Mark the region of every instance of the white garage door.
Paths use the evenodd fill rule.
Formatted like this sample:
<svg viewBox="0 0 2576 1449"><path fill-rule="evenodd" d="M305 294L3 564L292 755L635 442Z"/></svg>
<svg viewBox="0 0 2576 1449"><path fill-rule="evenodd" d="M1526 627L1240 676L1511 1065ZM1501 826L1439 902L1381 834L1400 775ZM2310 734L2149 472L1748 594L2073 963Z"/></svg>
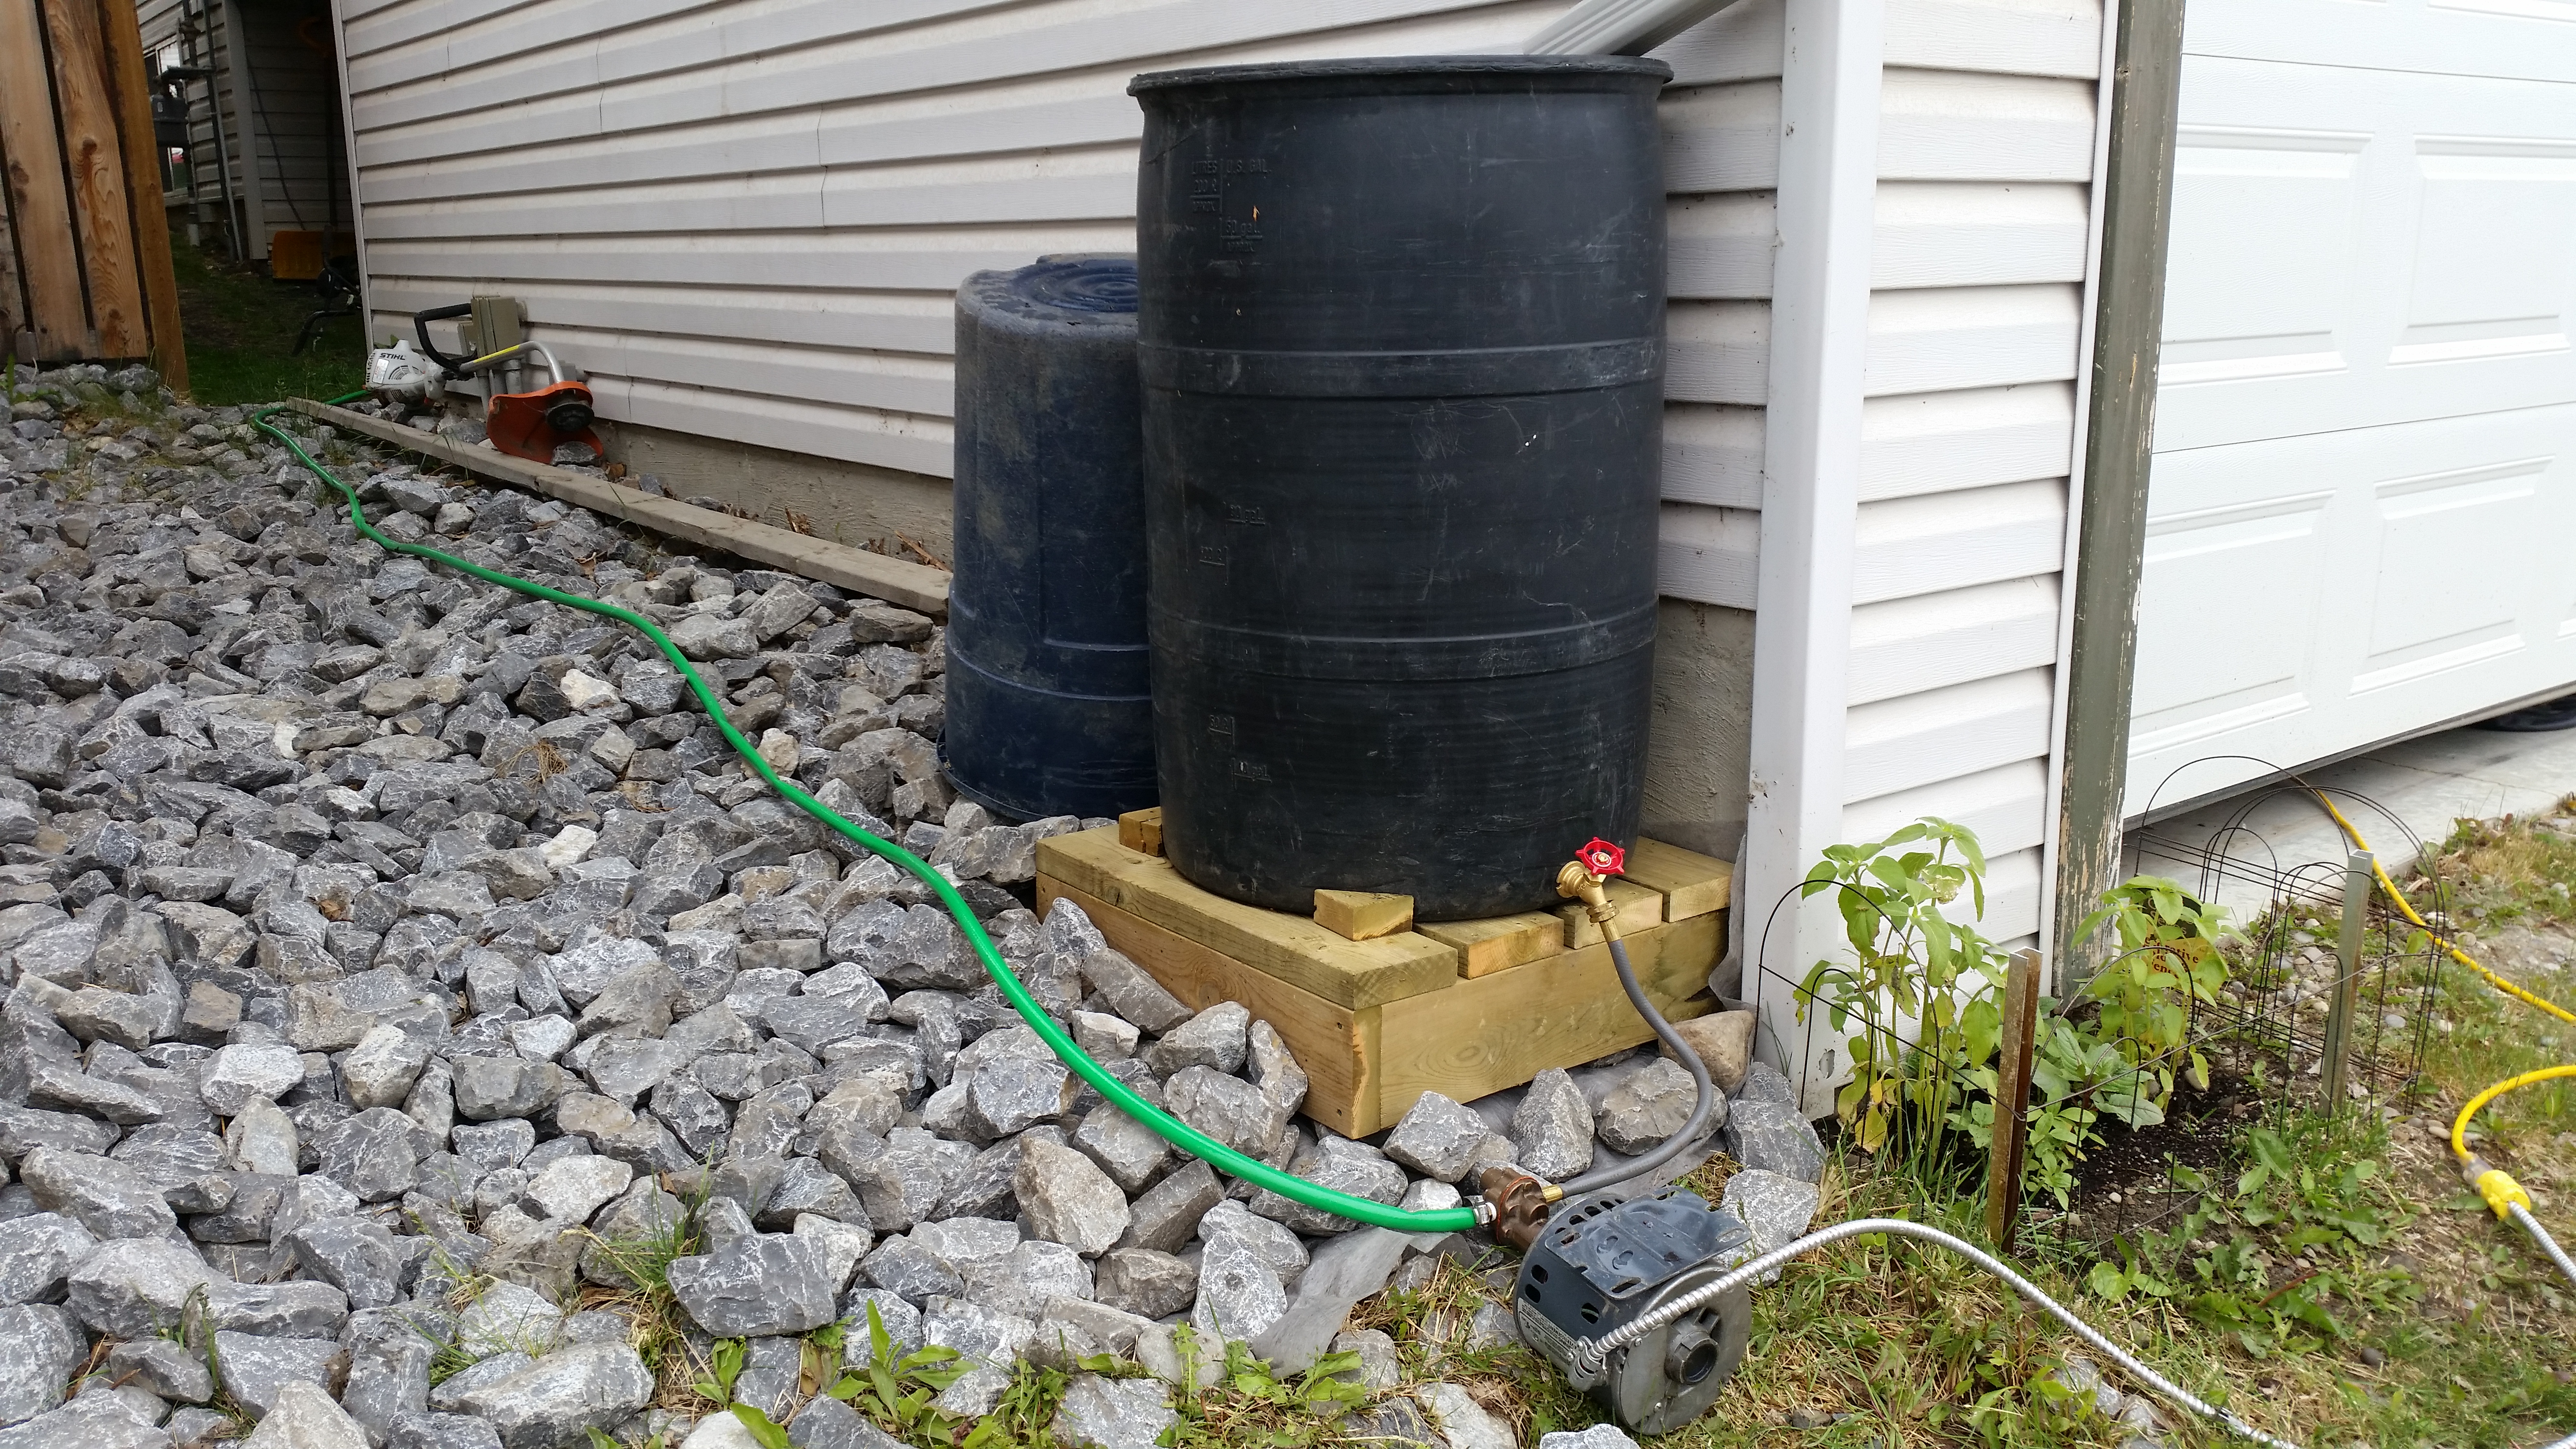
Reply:
<svg viewBox="0 0 2576 1449"><path fill-rule="evenodd" d="M2128 809L2171 803L2265 773L2236 754L2293 767L2576 682L2576 245L2576 0L2194 0L2188 9L2163 360L2141 605Z"/></svg>

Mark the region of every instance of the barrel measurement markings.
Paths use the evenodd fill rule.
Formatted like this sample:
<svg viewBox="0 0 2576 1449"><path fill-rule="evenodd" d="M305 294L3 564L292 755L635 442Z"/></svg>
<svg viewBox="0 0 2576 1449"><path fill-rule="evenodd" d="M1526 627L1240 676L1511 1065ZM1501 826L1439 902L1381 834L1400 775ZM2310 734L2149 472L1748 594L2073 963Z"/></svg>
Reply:
<svg viewBox="0 0 2576 1449"><path fill-rule="evenodd" d="M1197 550L1197 559L1199 563L1222 568L1229 565L1228 551L1224 546L1204 545Z"/></svg>
<svg viewBox="0 0 2576 1449"><path fill-rule="evenodd" d="M1264 509L1241 504L1227 504L1227 521L1232 523L1250 526L1266 526L1268 522Z"/></svg>

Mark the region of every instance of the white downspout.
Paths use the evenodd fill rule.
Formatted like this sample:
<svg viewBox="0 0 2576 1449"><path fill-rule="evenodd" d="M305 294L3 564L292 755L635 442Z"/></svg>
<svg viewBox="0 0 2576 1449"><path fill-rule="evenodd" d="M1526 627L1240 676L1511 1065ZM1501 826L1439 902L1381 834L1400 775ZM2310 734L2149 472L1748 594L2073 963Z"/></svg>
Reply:
<svg viewBox="0 0 2576 1449"><path fill-rule="evenodd" d="M1529 54L1642 55L1705 18L1733 4L1736 0L1583 0L1562 17L1532 36L1523 49Z"/></svg>

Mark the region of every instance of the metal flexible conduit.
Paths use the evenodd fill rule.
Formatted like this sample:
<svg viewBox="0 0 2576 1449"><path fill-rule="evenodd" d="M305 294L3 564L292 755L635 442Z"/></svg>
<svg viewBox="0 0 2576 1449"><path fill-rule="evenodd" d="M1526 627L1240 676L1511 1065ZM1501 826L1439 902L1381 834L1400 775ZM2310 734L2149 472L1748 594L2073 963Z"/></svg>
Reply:
<svg viewBox="0 0 2576 1449"><path fill-rule="evenodd" d="M1910 1238L1944 1248L2005 1283L2158 1395L2266 1449L2299 1449L2294 1443L2263 1433L2225 1409L2207 1403L2146 1365L1992 1255L1953 1235L1921 1223L1897 1219L1873 1218L1844 1222L1806 1236L1740 1265L1715 1281L1665 1303L1601 1338L1582 1340L1574 1346L1577 1376L1594 1379L1605 1371L1608 1354L1753 1281L1804 1253L1851 1237L1877 1233Z"/></svg>
<svg viewBox="0 0 2576 1449"><path fill-rule="evenodd" d="M1072 1070L1125 1113L1212 1167L1302 1204L1371 1225L1409 1232L1465 1231L1477 1225L1473 1208L1410 1211L1322 1187L1252 1159L1156 1107L1089 1058L1039 1005L1013 973L954 885L919 857L861 829L776 772L726 716L721 699L661 629L645 616L601 600L561 591L430 548L389 539L365 519L354 490L307 454L295 439L267 419L287 406L281 403L254 414L253 424L283 444L300 464L344 496L353 527L386 550L427 559L526 595L618 620L644 633L685 678L696 699L743 762L784 798L859 847L897 866L928 886L962 931L988 975L1028 1026ZM332 400L341 404L365 396L363 390Z"/></svg>
<svg viewBox="0 0 2576 1449"><path fill-rule="evenodd" d="M2576 1286L2576 1263L2537 1219L2529 1209L2518 1202L2507 1207L2511 1217L2524 1229L2571 1284Z"/></svg>
<svg viewBox="0 0 2576 1449"><path fill-rule="evenodd" d="M1634 973L1623 941L1614 938L1609 941L1612 960L1620 982L1632 1006L1692 1076L1697 1092L1694 1110L1682 1127L1656 1148L1634 1161L1597 1167L1560 1186L1559 1191L1566 1197L1642 1177L1665 1165L1699 1139L1714 1108L1717 1093L1704 1063L1690 1045L1652 1004Z"/></svg>

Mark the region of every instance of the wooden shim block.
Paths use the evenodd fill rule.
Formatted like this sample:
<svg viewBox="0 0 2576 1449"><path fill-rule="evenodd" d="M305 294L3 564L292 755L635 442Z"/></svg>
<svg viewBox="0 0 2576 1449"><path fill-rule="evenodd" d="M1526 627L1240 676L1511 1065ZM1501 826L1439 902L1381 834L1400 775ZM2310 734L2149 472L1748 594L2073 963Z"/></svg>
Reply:
<svg viewBox="0 0 2576 1449"><path fill-rule="evenodd" d="M1040 913L1060 897L1082 907L1114 947L1136 961L1186 1005L1198 1010L1226 1001L1238 1001L1280 1033L1310 1079L1305 1114L1346 1136L1373 1133L1377 1106L1373 1069L1378 1056L1378 1007L1351 1012L1297 987L1248 968L1221 953L1041 873L1036 880Z"/></svg>
<svg viewBox="0 0 2576 1449"><path fill-rule="evenodd" d="M593 477L480 448L463 447L410 427L298 398L290 405L309 416L461 467L474 474L573 502L649 529L705 545L933 615L946 614L949 578L946 572L788 530L624 488Z"/></svg>
<svg viewBox="0 0 2576 1449"><path fill-rule="evenodd" d="M1393 1124L1427 1090L1465 1101L1526 1082L1546 1068L1573 1066L1652 1039L1652 1031L1627 1002L1605 944L1595 944L1454 985L1447 990L1390 1002L1380 1008L1376 1111L1367 1131ZM1696 1000L1717 957L1722 934L1720 916L1702 915L1626 938L1631 961L1649 995L1670 1018L1686 1019L1706 1012L1707 1000Z"/></svg>
<svg viewBox="0 0 2576 1449"><path fill-rule="evenodd" d="M1104 828L1040 840L1036 866L1041 873L1346 1008L1356 1009L1449 986L1457 975L1457 953L1440 943L1410 932L1369 941L1349 941L1306 918L1247 906L1203 890L1182 879L1167 861L1120 847L1114 828Z"/></svg>
<svg viewBox="0 0 2576 1449"><path fill-rule="evenodd" d="M107 80L108 57L97 0L42 0L50 42L64 161L88 285L89 312L102 358L140 358L151 350L139 279L125 181L125 153Z"/></svg>
<svg viewBox="0 0 2576 1449"><path fill-rule="evenodd" d="M123 147L126 187L133 225L137 273L143 291L152 363L167 385L184 394L190 382L162 194L161 171L136 7L113 0L90 0L100 8L106 63L105 73L113 98Z"/></svg>
<svg viewBox="0 0 2576 1449"><path fill-rule="evenodd" d="M1412 896L1370 892L1318 889L1315 893L1315 919L1318 924L1352 941L1368 940L1409 930L1414 926Z"/></svg>
<svg viewBox="0 0 2576 1449"><path fill-rule="evenodd" d="M23 326L34 335L35 356L20 361L68 361L95 355L94 338L89 329L70 203L62 175L60 147L37 0L0 0L0 157L4 157L29 311Z"/></svg>
<svg viewBox="0 0 2576 1449"><path fill-rule="evenodd" d="M1627 880L1614 878L1606 883L1609 899L1618 910L1617 923L1623 936L1632 935L1664 922L1663 899L1658 892ZM1562 923L1563 945L1570 950L1597 944L1602 940L1601 933L1583 905L1575 903L1557 909L1556 915Z"/></svg>
<svg viewBox="0 0 2576 1449"><path fill-rule="evenodd" d="M1651 839L1640 839L1628 856L1622 878L1665 895L1665 921L1676 921L1723 909L1730 903L1733 866L1728 862Z"/></svg>
<svg viewBox="0 0 2576 1449"><path fill-rule="evenodd" d="M1118 818L1118 838L1121 845L1138 853L1159 857L1163 854L1161 808L1156 806L1121 814Z"/></svg>
<svg viewBox="0 0 2576 1449"><path fill-rule="evenodd" d="M1551 912L1526 912L1512 915L1451 922L1416 924L1415 932L1454 948L1461 958L1460 976L1473 979L1565 951L1563 923Z"/></svg>

